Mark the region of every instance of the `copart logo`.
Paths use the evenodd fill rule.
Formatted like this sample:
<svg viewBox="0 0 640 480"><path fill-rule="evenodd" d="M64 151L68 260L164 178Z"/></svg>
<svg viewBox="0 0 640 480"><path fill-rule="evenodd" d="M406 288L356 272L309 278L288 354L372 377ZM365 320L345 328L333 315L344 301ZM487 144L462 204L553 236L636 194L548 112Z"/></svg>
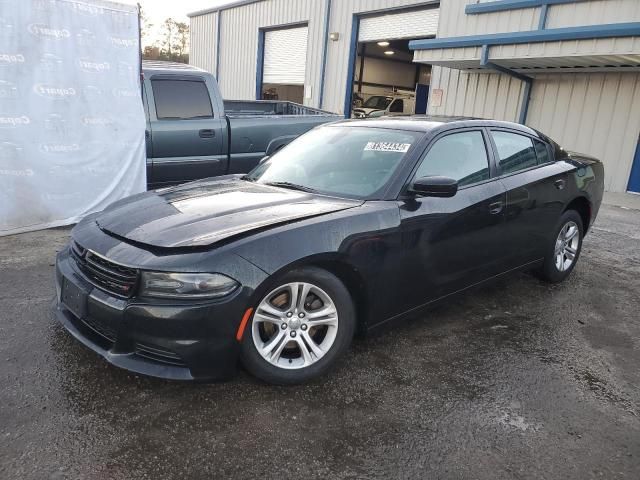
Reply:
<svg viewBox="0 0 640 480"><path fill-rule="evenodd" d="M38 95L49 98L56 99L62 99L76 96L77 93L75 88L71 87L58 87L47 85L39 84L34 86L34 90Z"/></svg>
<svg viewBox="0 0 640 480"><path fill-rule="evenodd" d="M112 68L109 62L98 62L90 60L84 59L80 59L78 62L81 69L86 72L98 72L100 73L108 71Z"/></svg>
<svg viewBox="0 0 640 480"><path fill-rule="evenodd" d="M45 144L40 145L40 150L46 153L65 153L76 152L80 150L80 146L76 143L70 144L62 144L51 143Z"/></svg>
<svg viewBox="0 0 640 480"><path fill-rule="evenodd" d="M110 36L110 41L114 46L121 47L136 47L138 44L138 39L131 38L111 37Z"/></svg>
<svg viewBox="0 0 640 480"><path fill-rule="evenodd" d="M101 15L105 13L105 9L102 7L90 5L82 3L69 2L67 5L71 8L79 13L86 15L93 16Z"/></svg>
<svg viewBox="0 0 640 480"><path fill-rule="evenodd" d="M25 62L25 57L21 54L12 54L0 53L0 66L14 64L20 64Z"/></svg>
<svg viewBox="0 0 640 480"><path fill-rule="evenodd" d="M25 115L20 116L0 116L0 127L13 127L20 126L29 125L31 122L30 118Z"/></svg>
<svg viewBox="0 0 640 480"><path fill-rule="evenodd" d="M59 39L68 38L72 35L69 30L64 28L61 29L48 26L44 24L30 24L28 27L29 32L34 35L43 38L50 38Z"/></svg>
<svg viewBox="0 0 640 480"><path fill-rule="evenodd" d="M140 96L140 92L136 90L121 88L114 88L112 92L114 97L119 98L131 98L135 97Z"/></svg>

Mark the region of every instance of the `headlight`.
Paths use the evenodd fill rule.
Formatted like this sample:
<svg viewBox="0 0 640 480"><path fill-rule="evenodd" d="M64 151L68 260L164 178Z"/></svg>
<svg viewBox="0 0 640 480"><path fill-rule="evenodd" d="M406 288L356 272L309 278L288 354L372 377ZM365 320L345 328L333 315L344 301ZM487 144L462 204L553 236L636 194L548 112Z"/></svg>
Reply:
<svg viewBox="0 0 640 480"><path fill-rule="evenodd" d="M142 272L141 295L145 296L161 298L198 298L202 299L222 297L231 293L239 287L239 283L232 279L224 275L215 273L211 274L207 273L175 273L153 272Z"/></svg>

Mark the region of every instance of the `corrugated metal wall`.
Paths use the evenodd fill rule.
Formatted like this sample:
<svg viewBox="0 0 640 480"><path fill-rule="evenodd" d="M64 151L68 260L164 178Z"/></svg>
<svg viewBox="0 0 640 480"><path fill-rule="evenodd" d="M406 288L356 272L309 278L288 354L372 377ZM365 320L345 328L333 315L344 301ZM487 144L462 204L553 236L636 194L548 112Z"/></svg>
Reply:
<svg viewBox="0 0 640 480"><path fill-rule="evenodd" d="M190 52L189 63L216 75L217 41L218 12L202 15L191 18L190 27Z"/></svg>
<svg viewBox="0 0 640 480"><path fill-rule="evenodd" d="M277 26L296 23L308 22L309 30L307 52L307 64L305 85L311 86L312 97L304 100L305 105L314 106L318 104L324 30L324 22L325 0L267 0L222 11L220 49L220 63L219 82L222 93L226 99L255 99L258 38L258 32L260 28Z"/></svg>
<svg viewBox="0 0 640 480"><path fill-rule="evenodd" d="M442 67L433 67L431 79L431 89L443 89L442 103L440 107L429 106L429 113L436 115L460 115L509 121L517 121L520 106L523 93L523 85L521 81L509 76L495 73L474 74Z"/></svg>
<svg viewBox="0 0 640 480"><path fill-rule="evenodd" d="M587 153L603 160L605 167L605 189L612 191L621 192L626 190L640 130L640 73L592 73L590 74L552 74L537 77L534 82L527 124L549 134L565 148Z"/></svg>
<svg viewBox="0 0 640 480"><path fill-rule="evenodd" d="M343 113L347 79L351 33L353 14L388 9L396 7L407 6L430 3L423 0L333 0L330 25L330 32L339 32L340 36L339 42L329 41L327 55L327 64L325 82L324 109L336 112Z"/></svg>

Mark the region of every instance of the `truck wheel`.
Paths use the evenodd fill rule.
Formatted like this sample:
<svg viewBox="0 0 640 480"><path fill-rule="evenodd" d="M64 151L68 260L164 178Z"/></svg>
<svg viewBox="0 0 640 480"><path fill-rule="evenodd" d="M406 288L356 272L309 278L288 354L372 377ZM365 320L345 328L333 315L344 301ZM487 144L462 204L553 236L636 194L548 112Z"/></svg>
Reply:
<svg viewBox="0 0 640 480"><path fill-rule="evenodd" d="M539 276L544 280L551 283L558 283L563 281L570 275L576 264L580 254L583 236L583 226L581 216L574 210L567 210L561 217L558 224L546 253L543 265L539 272Z"/></svg>
<svg viewBox="0 0 640 480"><path fill-rule="evenodd" d="M305 267L291 271L271 282L266 294L257 301L251 321L244 336L241 351L241 359L246 369L258 378L272 384L296 384L306 382L323 374L332 368L349 347L355 331L355 311L350 294L339 279L327 271L313 267Z"/></svg>

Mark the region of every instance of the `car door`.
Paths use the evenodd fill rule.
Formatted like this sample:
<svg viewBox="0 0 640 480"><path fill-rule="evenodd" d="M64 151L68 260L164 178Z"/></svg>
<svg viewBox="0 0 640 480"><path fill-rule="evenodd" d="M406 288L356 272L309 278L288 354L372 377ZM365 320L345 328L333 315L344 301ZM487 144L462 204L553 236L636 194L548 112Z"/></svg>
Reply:
<svg viewBox="0 0 640 480"><path fill-rule="evenodd" d="M192 180L225 174L227 165L224 119L215 114L205 79L199 76L155 75L146 81L148 91L152 92L150 99L150 117L152 152L152 172L150 183L157 185L181 183Z"/></svg>
<svg viewBox="0 0 640 480"><path fill-rule="evenodd" d="M486 131L481 128L471 128L444 133L432 141L418 163L409 183L422 176L437 175L451 177L459 182L458 192L451 198L424 197L408 195L400 200L401 225L400 230L400 246L396 263L400 298L397 303L400 311L386 313L393 315L428 302L481 281L502 271L502 260L499 240L504 221L503 206L506 199L504 187L494 176L492 153Z"/></svg>
<svg viewBox="0 0 640 480"><path fill-rule="evenodd" d="M523 133L504 129L490 129L490 135L496 154L498 173L506 191L505 226L501 239L507 258L507 268L516 268L541 258L558 219L566 202L568 176L565 169L553 161L551 147L540 139Z"/></svg>

